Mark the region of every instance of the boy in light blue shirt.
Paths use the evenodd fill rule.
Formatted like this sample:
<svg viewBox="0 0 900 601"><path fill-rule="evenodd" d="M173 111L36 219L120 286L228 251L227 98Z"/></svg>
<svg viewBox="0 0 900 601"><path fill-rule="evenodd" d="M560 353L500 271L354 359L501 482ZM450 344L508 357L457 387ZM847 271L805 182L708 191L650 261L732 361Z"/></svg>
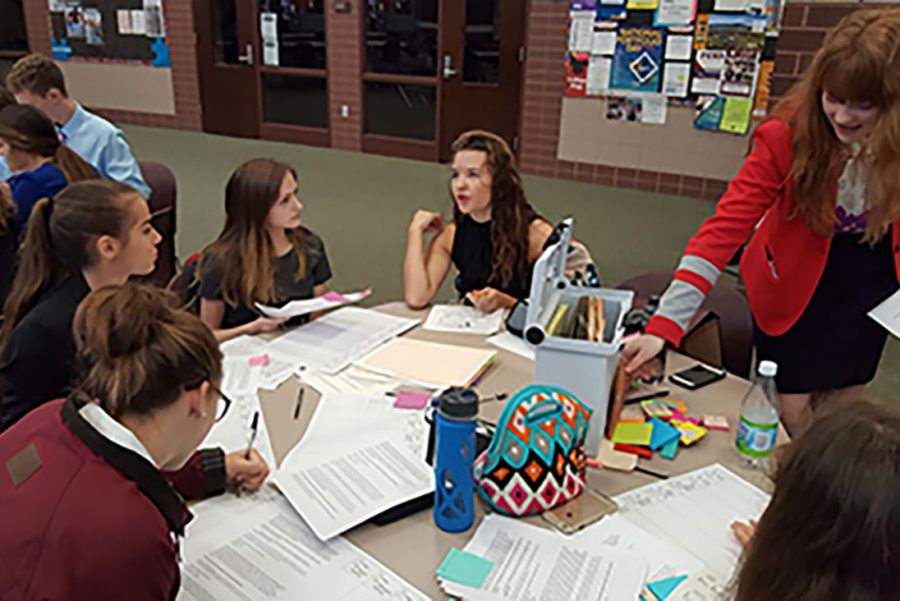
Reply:
<svg viewBox="0 0 900 601"><path fill-rule="evenodd" d="M61 141L78 154L95 169L102 177L122 182L131 186L145 198L149 198L151 190L144 180L139 167L121 130L105 119L86 110L67 94L63 72L50 58L40 54L31 54L16 62L7 75L6 83L9 90L20 104L28 104L42 111L57 124Z"/></svg>

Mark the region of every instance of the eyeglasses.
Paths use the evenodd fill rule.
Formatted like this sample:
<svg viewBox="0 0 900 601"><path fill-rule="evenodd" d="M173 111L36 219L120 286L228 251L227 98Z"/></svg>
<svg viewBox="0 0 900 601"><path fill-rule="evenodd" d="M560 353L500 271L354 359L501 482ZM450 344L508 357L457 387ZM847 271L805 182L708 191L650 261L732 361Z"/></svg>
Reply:
<svg viewBox="0 0 900 601"><path fill-rule="evenodd" d="M215 416L214 423L220 422L226 415L233 401L220 389L216 386L210 383L210 388L217 393L218 397Z"/></svg>

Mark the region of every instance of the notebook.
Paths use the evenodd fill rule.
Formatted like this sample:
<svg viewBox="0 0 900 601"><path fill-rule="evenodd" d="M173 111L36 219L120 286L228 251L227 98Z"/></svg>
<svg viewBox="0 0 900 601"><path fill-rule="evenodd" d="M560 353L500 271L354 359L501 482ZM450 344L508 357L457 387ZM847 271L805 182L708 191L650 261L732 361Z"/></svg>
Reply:
<svg viewBox="0 0 900 601"><path fill-rule="evenodd" d="M459 386L463 387L471 385L491 363L497 351L492 350L450 345L402 337L393 339L356 363L361 368L432 388L439 388L449 386Z"/></svg>

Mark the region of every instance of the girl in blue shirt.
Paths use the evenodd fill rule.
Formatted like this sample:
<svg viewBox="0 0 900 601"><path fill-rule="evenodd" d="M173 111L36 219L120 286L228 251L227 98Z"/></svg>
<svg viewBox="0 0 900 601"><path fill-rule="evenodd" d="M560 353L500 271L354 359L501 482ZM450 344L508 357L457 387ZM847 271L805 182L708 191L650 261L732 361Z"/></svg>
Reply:
<svg viewBox="0 0 900 601"><path fill-rule="evenodd" d="M33 207L39 199L56 195L70 183L81 180L97 178L96 172L73 151L61 144L53 123L40 110L24 105L11 105L0 110L0 153L6 160L13 174L3 186L9 186L8 194L17 208L10 223L18 231L23 228Z"/></svg>

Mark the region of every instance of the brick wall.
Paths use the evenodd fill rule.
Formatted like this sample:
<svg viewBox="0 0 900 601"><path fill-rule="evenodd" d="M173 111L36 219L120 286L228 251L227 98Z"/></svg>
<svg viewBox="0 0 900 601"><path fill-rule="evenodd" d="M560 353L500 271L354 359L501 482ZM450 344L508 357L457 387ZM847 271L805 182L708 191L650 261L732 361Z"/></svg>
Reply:
<svg viewBox="0 0 900 601"><path fill-rule="evenodd" d="M522 169L528 173L622 187L717 200L728 183L714 179L566 161L557 159L564 70L563 59L566 48L566 22L569 3L563 0L531 0L527 37L528 57L525 73L525 99L522 118ZM772 84L773 99L784 93L799 77L807 66L827 31L849 12L862 6L875 4L866 2L846 3L803 2L787 4L785 12L784 27L779 42Z"/></svg>
<svg viewBox="0 0 900 601"><path fill-rule="evenodd" d="M363 52L363 44L361 37L365 8L363 0L351 0L351 12L341 14L334 12L331 1L326 5L327 56L329 79L328 86L331 138L332 147L348 150L361 151L363 127L362 113L363 106L360 76L362 72ZM349 109L349 117L345 119L341 115L341 106L346 104Z"/></svg>
<svg viewBox="0 0 900 601"><path fill-rule="evenodd" d="M175 103L175 115L165 115L106 109L93 109L115 122L170 128L196 130L202 130L199 82L196 63L194 26L191 0L164 0L167 23L167 39L170 49L173 88ZM31 51L50 54L50 27L46 0L24 0L24 9Z"/></svg>

